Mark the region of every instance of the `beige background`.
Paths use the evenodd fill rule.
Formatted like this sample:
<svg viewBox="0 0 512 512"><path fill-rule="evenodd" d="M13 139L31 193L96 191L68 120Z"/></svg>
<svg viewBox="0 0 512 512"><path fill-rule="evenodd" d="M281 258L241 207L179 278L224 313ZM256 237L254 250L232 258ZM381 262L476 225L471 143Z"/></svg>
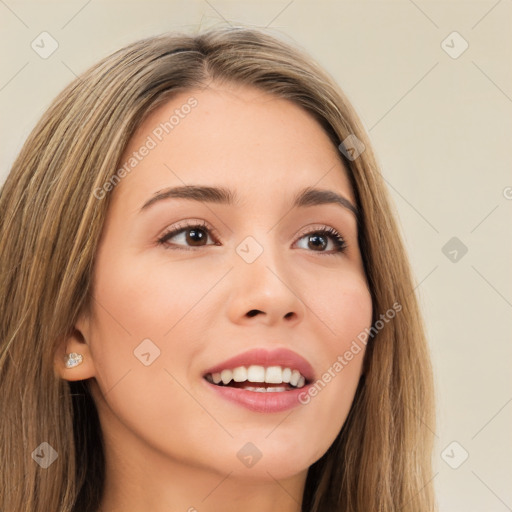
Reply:
<svg viewBox="0 0 512 512"><path fill-rule="evenodd" d="M439 422L429 427L436 432L435 479L440 511L501 512L512 509L512 388L510 383L512 304L511 262L512 158L509 148L512 129L511 1L444 1L410 0L367 2L293 0L248 2L218 0L122 2L91 0L51 2L0 0L0 44L3 52L0 80L0 183L4 180L14 159L28 133L52 99L73 77L103 56L136 39L174 29L192 30L227 23L269 26L277 34L309 51L337 80L353 102L370 133L402 225L426 320L436 374ZM48 31L60 46L48 59L42 59L30 46L42 31ZM464 40L470 45L458 58L450 57L463 48ZM456 245L443 248L452 237L457 237ZM452 469L461 462L466 451L470 456L459 468ZM462 257L461 243L469 250Z"/></svg>

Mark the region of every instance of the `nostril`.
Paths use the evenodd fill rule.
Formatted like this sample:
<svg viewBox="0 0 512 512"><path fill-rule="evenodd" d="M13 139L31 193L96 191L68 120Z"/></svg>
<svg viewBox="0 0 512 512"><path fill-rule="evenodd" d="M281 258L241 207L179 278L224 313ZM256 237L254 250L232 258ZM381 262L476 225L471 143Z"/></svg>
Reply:
<svg viewBox="0 0 512 512"><path fill-rule="evenodd" d="M253 317L257 315L259 313L261 313L261 311L254 309L252 310L250 310L247 314L248 317Z"/></svg>
<svg viewBox="0 0 512 512"><path fill-rule="evenodd" d="M294 312L290 312L288 313L283 317L286 319L288 319L293 318L294 314Z"/></svg>

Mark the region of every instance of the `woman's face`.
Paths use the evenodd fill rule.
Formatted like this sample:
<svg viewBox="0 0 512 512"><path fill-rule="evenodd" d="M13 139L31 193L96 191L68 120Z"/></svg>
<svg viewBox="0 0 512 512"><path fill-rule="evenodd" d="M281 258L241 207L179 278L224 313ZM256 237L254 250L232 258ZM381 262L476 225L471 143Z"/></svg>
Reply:
<svg viewBox="0 0 512 512"><path fill-rule="evenodd" d="M360 377L364 350L351 349L358 334L371 325L372 307L358 244L356 216L336 195L355 205L355 198L337 150L314 118L294 104L249 87L211 86L207 89L181 93L149 116L132 139L121 163L127 165L115 189L96 258L91 314L77 325L87 341L94 366L93 392L107 445L127 459L144 464L154 457L222 474L254 479L285 478L302 473L326 452L344 424ZM223 387L208 381L236 379ZM285 369L296 370L307 380L303 388L300 376ZM317 393L309 391L318 379ZM343 354L352 351L350 361Z"/></svg>

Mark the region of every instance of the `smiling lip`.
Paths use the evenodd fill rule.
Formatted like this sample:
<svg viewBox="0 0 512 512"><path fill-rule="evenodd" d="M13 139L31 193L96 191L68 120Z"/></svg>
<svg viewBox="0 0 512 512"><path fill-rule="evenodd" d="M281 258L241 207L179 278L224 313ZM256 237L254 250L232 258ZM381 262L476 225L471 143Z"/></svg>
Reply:
<svg viewBox="0 0 512 512"><path fill-rule="evenodd" d="M229 359L206 370L203 375L204 383L222 398L256 412L268 413L284 411L301 405L299 398L308 392L311 383L314 379L314 372L310 363L294 352L287 349L276 349L271 351L264 349L253 349ZM252 391L241 388L215 385L204 378L206 375L220 372L225 369L233 369L240 366L248 366L257 365L265 367L276 366L298 370L306 379L306 384L301 388L278 392L262 392ZM255 387L263 385L254 383Z"/></svg>
<svg viewBox="0 0 512 512"><path fill-rule="evenodd" d="M306 396L311 385L310 383L301 388L282 392L256 392L247 390L240 388L224 387L213 384L204 379L203 383L224 399L253 411L264 413L275 413L284 411L305 404L300 401L300 397Z"/></svg>
<svg viewBox="0 0 512 512"><path fill-rule="evenodd" d="M248 367L252 365L257 365L266 367L273 366L279 366L297 370L304 376L307 382L314 380L314 372L310 363L305 359L296 353L290 350L282 348L280 349L268 350L260 348L261 349L252 349L227 360L210 368L204 372L203 377L209 374L220 372L225 369L233 369L240 366Z"/></svg>

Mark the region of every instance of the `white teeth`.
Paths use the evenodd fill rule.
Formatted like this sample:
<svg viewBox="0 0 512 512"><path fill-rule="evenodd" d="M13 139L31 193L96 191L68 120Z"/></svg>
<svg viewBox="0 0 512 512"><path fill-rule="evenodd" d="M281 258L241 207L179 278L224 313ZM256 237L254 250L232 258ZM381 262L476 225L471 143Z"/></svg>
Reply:
<svg viewBox="0 0 512 512"><path fill-rule="evenodd" d="M251 382L265 382L265 368L262 366L260 366L253 365L248 368L247 375L247 379Z"/></svg>
<svg viewBox="0 0 512 512"><path fill-rule="evenodd" d="M243 382L247 380L248 378L248 372L246 368L244 367L238 367L232 370L233 376L233 380L236 382Z"/></svg>
<svg viewBox="0 0 512 512"><path fill-rule="evenodd" d="M265 388L267 392L285 392L286 390L286 388L284 387L268 387L270 388Z"/></svg>
<svg viewBox="0 0 512 512"><path fill-rule="evenodd" d="M223 370L222 369L221 376L222 382L225 384L227 384L231 381L233 376L233 372L231 370L227 369Z"/></svg>
<svg viewBox="0 0 512 512"><path fill-rule="evenodd" d="M265 376L265 382L268 383L275 383L277 384L282 383L282 370L280 366L271 366L266 369Z"/></svg>
<svg viewBox="0 0 512 512"><path fill-rule="evenodd" d="M289 383L291 378L292 370L289 368L284 368L282 372L282 382L285 383Z"/></svg>
<svg viewBox="0 0 512 512"><path fill-rule="evenodd" d="M288 390L284 387L271 387L267 388L261 387L256 387L248 386L243 389L246 390L256 392L285 392Z"/></svg>
<svg viewBox="0 0 512 512"><path fill-rule="evenodd" d="M297 370L293 370L290 379L290 384L296 387L301 376L299 372Z"/></svg>
<svg viewBox="0 0 512 512"><path fill-rule="evenodd" d="M239 383L249 381L250 383L289 384L294 387L301 388L305 385L306 381L305 377L297 370L293 370L290 368L283 368L280 366L273 366L265 367L258 365L252 365L247 368L242 366L231 369L225 369L220 372L209 374L205 377L208 381L218 385L222 382L226 386L232 381ZM287 387L270 387L266 388L258 387L243 387L251 391L262 390L273 392L287 390Z"/></svg>

